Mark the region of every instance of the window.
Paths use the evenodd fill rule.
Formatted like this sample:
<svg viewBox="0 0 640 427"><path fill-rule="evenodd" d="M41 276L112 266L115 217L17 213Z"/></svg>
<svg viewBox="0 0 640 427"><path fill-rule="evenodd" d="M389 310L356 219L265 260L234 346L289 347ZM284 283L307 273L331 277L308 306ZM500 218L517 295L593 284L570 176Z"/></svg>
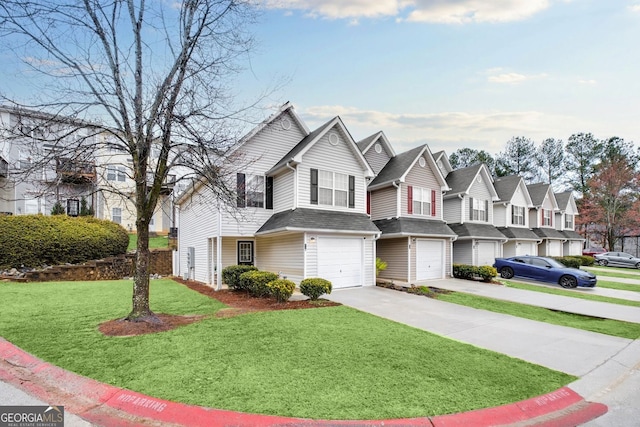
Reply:
<svg viewBox="0 0 640 427"><path fill-rule="evenodd" d="M125 182L126 180L125 166L107 165L107 181L114 181Z"/></svg>
<svg viewBox="0 0 640 427"><path fill-rule="evenodd" d="M237 186L236 191L237 203L237 207L241 208L248 207L254 207L263 208L265 205L265 177L261 175L247 175L243 173L237 173ZM269 190L271 193L266 196L271 198L269 201L271 205L270 209L272 209L272 179L268 181L271 186Z"/></svg>
<svg viewBox="0 0 640 427"><path fill-rule="evenodd" d="M473 198L470 203L471 207L471 220L478 221L488 221L488 216L487 208L488 203L487 201Z"/></svg>
<svg viewBox="0 0 640 427"><path fill-rule="evenodd" d="M410 197L409 204L409 214L418 215L428 215L435 216L435 191L422 188L409 186L408 191Z"/></svg>
<svg viewBox="0 0 640 427"><path fill-rule="evenodd" d="M512 206L512 224L515 225L525 225L525 208L520 206Z"/></svg>
<svg viewBox="0 0 640 427"><path fill-rule="evenodd" d="M355 177L350 175L315 169L311 169L311 176L310 203L331 206L355 208Z"/></svg>
<svg viewBox="0 0 640 427"><path fill-rule="evenodd" d="M113 165L108 165L107 168L107 180L110 181L115 181L116 179L116 167Z"/></svg>
<svg viewBox="0 0 640 427"><path fill-rule="evenodd" d="M67 214L68 216L77 217L79 214L79 200L77 199L68 199L67 202Z"/></svg>
<svg viewBox="0 0 640 427"><path fill-rule="evenodd" d="M542 209L542 225L545 226L552 226L552 211L550 210Z"/></svg>
<svg viewBox="0 0 640 427"><path fill-rule="evenodd" d="M238 241L237 248L237 261L238 265L253 265L254 261L254 255L253 257L254 247L254 241Z"/></svg>
<svg viewBox="0 0 640 427"><path fill-rule="evenodd" d="M121 224L122 222L122 209L120 208L112 208L112 221L116 223Z"/></svg>
<svg viewBox="0 0 640 427"><path fill-rule="evenodd" d="M565 229L574 229L574 216L572 215L566 214L565 217Z"/></svg>

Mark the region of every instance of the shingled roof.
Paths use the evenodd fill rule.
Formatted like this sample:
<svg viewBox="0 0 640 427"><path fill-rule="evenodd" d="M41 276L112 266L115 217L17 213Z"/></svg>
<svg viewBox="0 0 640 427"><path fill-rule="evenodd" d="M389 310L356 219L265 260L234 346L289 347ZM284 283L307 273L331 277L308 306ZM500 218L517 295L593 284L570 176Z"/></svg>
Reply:
<svg viewBox="0 0 640 427"><path fill-rule="evenodd" d="M505 235L500 232L495 226L488 224L468 223L448 224L452 231L458 235L459 239L468 238L474 238L495 239L506 240Z"/></svg>
<svg viewBox="0 0 640 427"><path fill-rule="evenodd" d="M501 202L509 202L513 197L522 179L519 175L511 175L495 179L494 183L494 187L496 191Z"/></svg>
<svg viewBox="0 0 640 427"><path fill-rule="evenodd" d="M549 184L542 183L533 184L527 185L527 188L534 206L541 206L543 203L550 186Z"/></svg>
<svg viewBox="0 0 640 427"><path fill-rule="evenodd" d="M298 208L277 213L271 216L255 234L264 234L282 231L316 231L349 232L368 234L378 234L380 231L374 224L366 214L337 211L314 209Z"/></svg>
<svg viewBox="0 0 640 427"><path fill-rule="evenodd" d="M564 240L568 238L558 230L551 228L533 228L532 231L538 236L542 238L549 239L559 239Z"/></svg>
<svg viewBox="0 0 640 427"><path fill-rule="evenodd" d="M415 162L417 158L425 149L427 145L423 145L399 154L398 154L390 159L382 170L378 174L376 178L369 184L369 188L375 187L375 186L396 181L402 178L409 169Z"/></svg>
<svg viewBox="0 0 640 427"><path fill-rule="evenodd" d="M517 227L498 227L498 230L505 236L510 239L523 240L533 240L537 241L541 238L529 229Z"/></svg>
<svg viewBox="0 0 640 427"><path fill-rule="evenodd" d="M447 225L444 221L431 220L416 218L410 218L401 217L373 221L374 223L381 232L383 237L402 235L413 236L436 237L444 237L451 238L457 236Z"/></svg>

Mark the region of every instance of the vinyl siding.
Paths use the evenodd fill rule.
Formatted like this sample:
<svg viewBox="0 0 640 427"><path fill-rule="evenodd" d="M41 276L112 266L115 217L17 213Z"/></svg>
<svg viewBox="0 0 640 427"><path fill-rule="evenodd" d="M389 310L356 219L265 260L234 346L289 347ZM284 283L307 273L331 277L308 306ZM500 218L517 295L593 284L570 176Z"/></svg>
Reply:
<svg viewBox="0 0 640 427"><path fill-rule="evenodd" d="M283 235L275 237L259 237L256 242L257 262L256 266L263 271L269 271L275 273L281 273L289 279L293 281L298 285L304 277L304 233L297 233L295 234Z"/></svg>
<svg viewBox="0 0 640 427"><path fill-rule="evenodd" d="M445 200L443 202L444 206L443 211L443 219L448 223L459 223L463 222L463 214L462 210L463 204L463 200L456 197L451 199Z"/></svg>
<svg viewBox="0 0 640 427"><path fill-rule="evenodd" d="M377 242L377 257L386 262L387 262L387 268L379 273L380 278L396 280L407 282L409 281L408 274L408 252L409 238L395 238L393 239L379 239Z"/></svg>
<svg viewBox="0 0 640 427"><path fill-rule="evenodd" d="M511 208L511 204L506 206L501 203L499 204L494 204L493 208L493 212L494 218L493 225L500 227L505 226L509 226L511 223L511 214L510 216ZM507 211L509 212L508 219L508 224L507 221Z"/></svg>
<svg viewBox="0 0 640 427"><path fill-rule="evenodd" d="M293 171L288 171L274 177L273 190L274 191L273 198L273 209L272 213L275 213L295 208L294 202L295 180L295 175Z"/></svg>
<svg viewBox="0 0 640 427"><path fill-rule="evenodd" d="M425 157L425 166L421 167L418 161L408 173L406 177L405 183L401 184L401 216L414 217L424 217L432 219L442 219L442 194L441 187L437 180L436 176L429 166L430 162ZM407 187L409 185L429 190L428 193L432 190L436 190L436 213L435 217L430 215L408 215L408 200ZM427 197L432 197L429 193Z"/></svg>
<svg viewBox="0 0 640 427"><path fill-rule="evenodd" d="M388 218L394 218L398 216L397 207L397 198L398 190L392 186L390 187L372 192L371 197L371 219L376 220Z"/></svg>
<svg viewBox="0 0 640 427"><path fill-rule="evenodd" d="M492 224L493 218L493 203L491 198L492 196L490 191L487 185L492 185L486 183L485 179L482 179L482 182L478 182L476 178L471 186L468 196L465 196L465 204L466 208L465 217L467 221L473 221L469 217L470 212L470 208L469 204L470 198L479 199L484 201L488 201L488 218L487 223Z"/></svg>
<svg viewBox="0 0 640 427"><path fill-rule="evenodd" d="M455 241L453 245L453 264L462 264L473 265L473 251L472 244L471 240L467 240L463 241Z"/></svg>
<svg viewBox="0 0 640 427"><path fill-rule="evenodd" d="M389 160L390 158L383 146L381 153L377 153L375 150L375 143L367 152L364 156L367 161L371 167L374 173L377 174L382 170Z"/></svg>
<svg viewBox="0 0 640 427"><path fill-rule="evenodd" d="M581 255L582 253L582 243L581 241L571 240L573 241L568 241L564 243L563 250L563 256L574 255Z"/></svg>
<svg viewBox="0 0 640 427"><path fill-rule="evenodd" d="M336 126L330 130L318 141L314 144L304 156L302 163L298 165L298 177L299 181L298 190L299 194L298 203L301 208L323 209L350 212L366 213L366 185L363 168L353 151L356 147L352 148L347 136ZM310 168L355 176L355 208L330 206L310 203ZM339 142L335 147L329 143L329 134L334 132L339 135Z"/></svg>

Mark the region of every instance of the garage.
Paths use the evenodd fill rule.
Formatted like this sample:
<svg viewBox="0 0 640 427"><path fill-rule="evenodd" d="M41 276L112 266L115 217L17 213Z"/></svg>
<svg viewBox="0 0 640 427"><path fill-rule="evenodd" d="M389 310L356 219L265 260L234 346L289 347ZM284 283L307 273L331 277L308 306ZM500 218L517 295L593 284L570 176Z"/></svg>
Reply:
<svg viewBox="0 0 640 427"><path fill-rule="evenodd" d="M558 240L549 240L548 243L548 256L562 256L563 246L563 245L562 241Z"/></svg>
<svg viewBox="0 0 640 427"><path fill-rule="evenodd" d="M537 255L537 243L535 242L526 241L522 242L518 242L516 245L516 251L515 255Z"/></svg>
<svg viewBox="0 0 640 427"><path fill-rule="evenodd" d="M317 241L317 251L318 273L319 277L326 279L332 282L332 286L334 289L358 286L362 286L363 276L363 238L341 238L319 237Z"/></svg>
<svg viewBox="0 0 640 427"><path fill-rule="evenodd" d="M477 254L478 266L489 265L493 265L495 261L496 255L496 242L490 241L477 241Z"/></svg>
<svg viewBox="0 0 640 427"><path fill-rule="evenodd" d="M443 264L444 256L444 245L442 241L438 240L430 240L420 239L416 241L416 280L420 280L439 279L443 278L443 274L444 268Z"/></svg>

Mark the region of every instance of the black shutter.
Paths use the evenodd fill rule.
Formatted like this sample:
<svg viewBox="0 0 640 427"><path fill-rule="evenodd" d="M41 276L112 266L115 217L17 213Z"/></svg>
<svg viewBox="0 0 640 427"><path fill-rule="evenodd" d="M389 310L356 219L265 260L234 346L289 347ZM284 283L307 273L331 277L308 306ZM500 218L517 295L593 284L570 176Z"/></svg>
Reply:
<svg viewBox="0 0 640 427"><path fill-rule="evenodd" d="M473 198L469 197L469 220L472 221L473 219L473 210L474 212L473 206L474 208Z"/></svg>
<svg viewBox="0 0 640 427"><path fill-rule="evenodd" d="M266 197L265 208L268 209L273 209L273 177L266 177Z"/></svg>
<svg viewBox="0 0 640 427"><path fill-rule="evenodd" d="M515 206L511 205L511 221L512 225L515 224Z"/></svg>
<svg viewBox="0 0 640 427"><path fill-rule="evenodd" d="M237 173L237 207L242 208L246 207L245 180L245 173Z"/></svg>
<svg viewBox="0 0 640 427"><path fill-rule="evenodd" d="M318 203L318 170L316 169L311 169L310 172L311 172L310 181L310 203L313 204L317 205Z"/></svg>
<svg viewBox="0 0 640 427"><path fill-rule="evenodd" d="M485 202L485 221L488 222L489 220L489 202L487 199Z"/></svg>
<svg viewBox="0 0 640 427"><path fill-rule="evenodd" d="M349 178L349 184L348 203L348 207L351 208L355 208L355 176L350 175Z"/></svg>

